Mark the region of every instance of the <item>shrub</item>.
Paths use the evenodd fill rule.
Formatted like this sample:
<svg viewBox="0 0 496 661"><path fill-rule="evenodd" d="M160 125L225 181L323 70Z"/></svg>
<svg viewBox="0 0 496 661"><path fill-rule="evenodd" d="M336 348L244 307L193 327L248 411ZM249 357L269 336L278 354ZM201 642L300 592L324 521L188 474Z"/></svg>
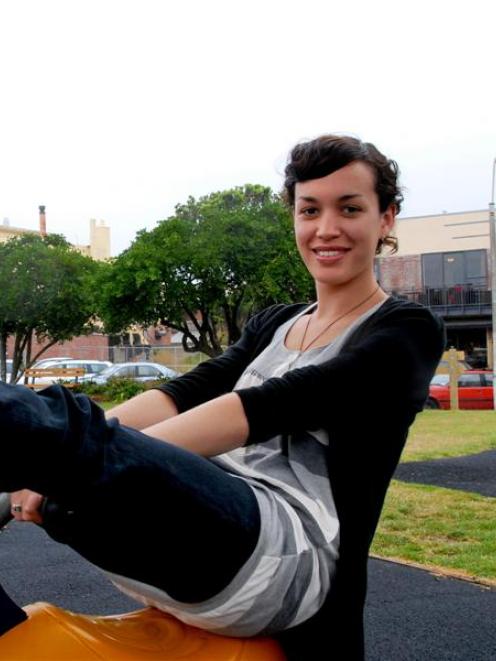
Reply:
<svg viewBox="0 0 496 661"><path fill-rule="evenodd" d="M125 401L145 391L146 389L144 383L124 378L116 378L114 379L110 379L106 385L106 395L109 400L119 402Z"/></svg>
<svg viewBox="0 0 496 661"><path fill-rule="evenodd" d="M110 380L105 384L97 384L90 381L81 383L73 388L73 392L82 393L90 397L96 401L106 401L123 402L147 390L167 381L169 379L164 379L156 381L141 382L125 378L115 378Z"/></svg>
<svg viewBox="0 0 496 661"><path fill-rule="evenodd" d="M90 382L83 382L73 386L72 388L72 392L78 394L84 394L90 397L96 401L106 401L106 386L97 384Z"/></svg>

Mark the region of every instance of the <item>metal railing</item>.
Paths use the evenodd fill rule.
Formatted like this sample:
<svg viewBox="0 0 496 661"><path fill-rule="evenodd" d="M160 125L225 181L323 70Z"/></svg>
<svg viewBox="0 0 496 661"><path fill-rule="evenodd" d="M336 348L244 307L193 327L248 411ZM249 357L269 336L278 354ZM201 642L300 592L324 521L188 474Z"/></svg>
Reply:
<svg viewBox="0 0 496 661"><path fill-rule="evenodd" d="M477 288L466 285L443 288L431 288L420 291L408 292L401 292L398 296L415 301L424 305L445 316L454 315L484 315L491 314L491 291L486 288Z"/></svg>

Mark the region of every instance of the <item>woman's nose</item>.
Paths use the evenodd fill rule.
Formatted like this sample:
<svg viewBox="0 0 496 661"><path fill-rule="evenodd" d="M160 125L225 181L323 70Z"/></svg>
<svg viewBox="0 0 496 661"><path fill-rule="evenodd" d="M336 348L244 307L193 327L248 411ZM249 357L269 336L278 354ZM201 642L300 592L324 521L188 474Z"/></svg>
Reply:
<svg viewBox="0 0 496 661"><path fill-rule="evenodd" d="M328 212L321 215L317 230L317 236L322 238L326 238L339 236L341 232L338 216L332 212Z"/></svg>

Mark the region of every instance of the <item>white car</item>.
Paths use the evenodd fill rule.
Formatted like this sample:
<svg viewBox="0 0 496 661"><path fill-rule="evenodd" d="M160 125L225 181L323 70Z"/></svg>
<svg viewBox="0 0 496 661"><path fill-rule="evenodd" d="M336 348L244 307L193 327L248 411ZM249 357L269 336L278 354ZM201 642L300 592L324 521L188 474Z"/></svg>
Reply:
<svg viewBox="0 0 496 661"><path fill-rule="evenodd" d="M13 362L12 359L7 359L6 362L6 382L9 383L11 378L12 370L12 366Z"/></svg>
<svg viewBox="0 0 496 661"><path fill-rule="evenodd" d="M80 368L85 371L84 377L78 377L78 382L87 377L92 378L113 365L110 361L89 360L77 359L66 359L54 358L41 361L33 366L34 369L69 369ZM64 377L62 380L55 377L38 377L34 380L36 384L51 384L60 381L74 381L76 377Z"/></svg>
<svg viewBox="0 0 496 661"><path fill-rule="evenodd" d="M147 362L127 362L112 365L97 375L92 376L86 375L80 379L82 383L90 381L97 384L106 384L110 379L123 378L131 379L142 382L145 381L157 380L165 378L173 378L179 375L177 372L159 363Z"/></svg>
<svg viewBox="0 0 496 661"><path fill-rule="evenodd" d="M54 364L64 361L69 361L74 359L68 356L62 356L60 357L53 357L41 359L35 362L30 368L37 369L41 369L47 367L55 367L58 365Z"/></svg>

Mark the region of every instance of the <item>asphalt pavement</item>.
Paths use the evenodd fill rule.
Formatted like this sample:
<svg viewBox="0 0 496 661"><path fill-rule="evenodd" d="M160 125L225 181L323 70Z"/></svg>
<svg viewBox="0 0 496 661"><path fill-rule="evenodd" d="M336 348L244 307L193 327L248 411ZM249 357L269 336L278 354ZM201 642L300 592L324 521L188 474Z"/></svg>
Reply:
<svg viewBox="0 0 496 661"><path fill-rule="evenodd" d="M496 450L491 450L472 455L428 461L410 462L401 463L395 473L395 478L402 481L427 484L478 493L484 496L496 497Z"/></svg>
<svg viewBox="0 0 496 661"><path fill-rule="evenodd" d="M365 614L367 661L494 661L496 657L496 589L490 589L469 582L436 576L426 571L389 562L371 559L369 567L369 591ZM84 613L101 614L126 612L141 607L116 590L98 569L86 562L68 548L53 541L39 528L31 524L11 523L0 535L0 582L10 595L21 605L38 601L47 601L68 609Z"/></svg>

